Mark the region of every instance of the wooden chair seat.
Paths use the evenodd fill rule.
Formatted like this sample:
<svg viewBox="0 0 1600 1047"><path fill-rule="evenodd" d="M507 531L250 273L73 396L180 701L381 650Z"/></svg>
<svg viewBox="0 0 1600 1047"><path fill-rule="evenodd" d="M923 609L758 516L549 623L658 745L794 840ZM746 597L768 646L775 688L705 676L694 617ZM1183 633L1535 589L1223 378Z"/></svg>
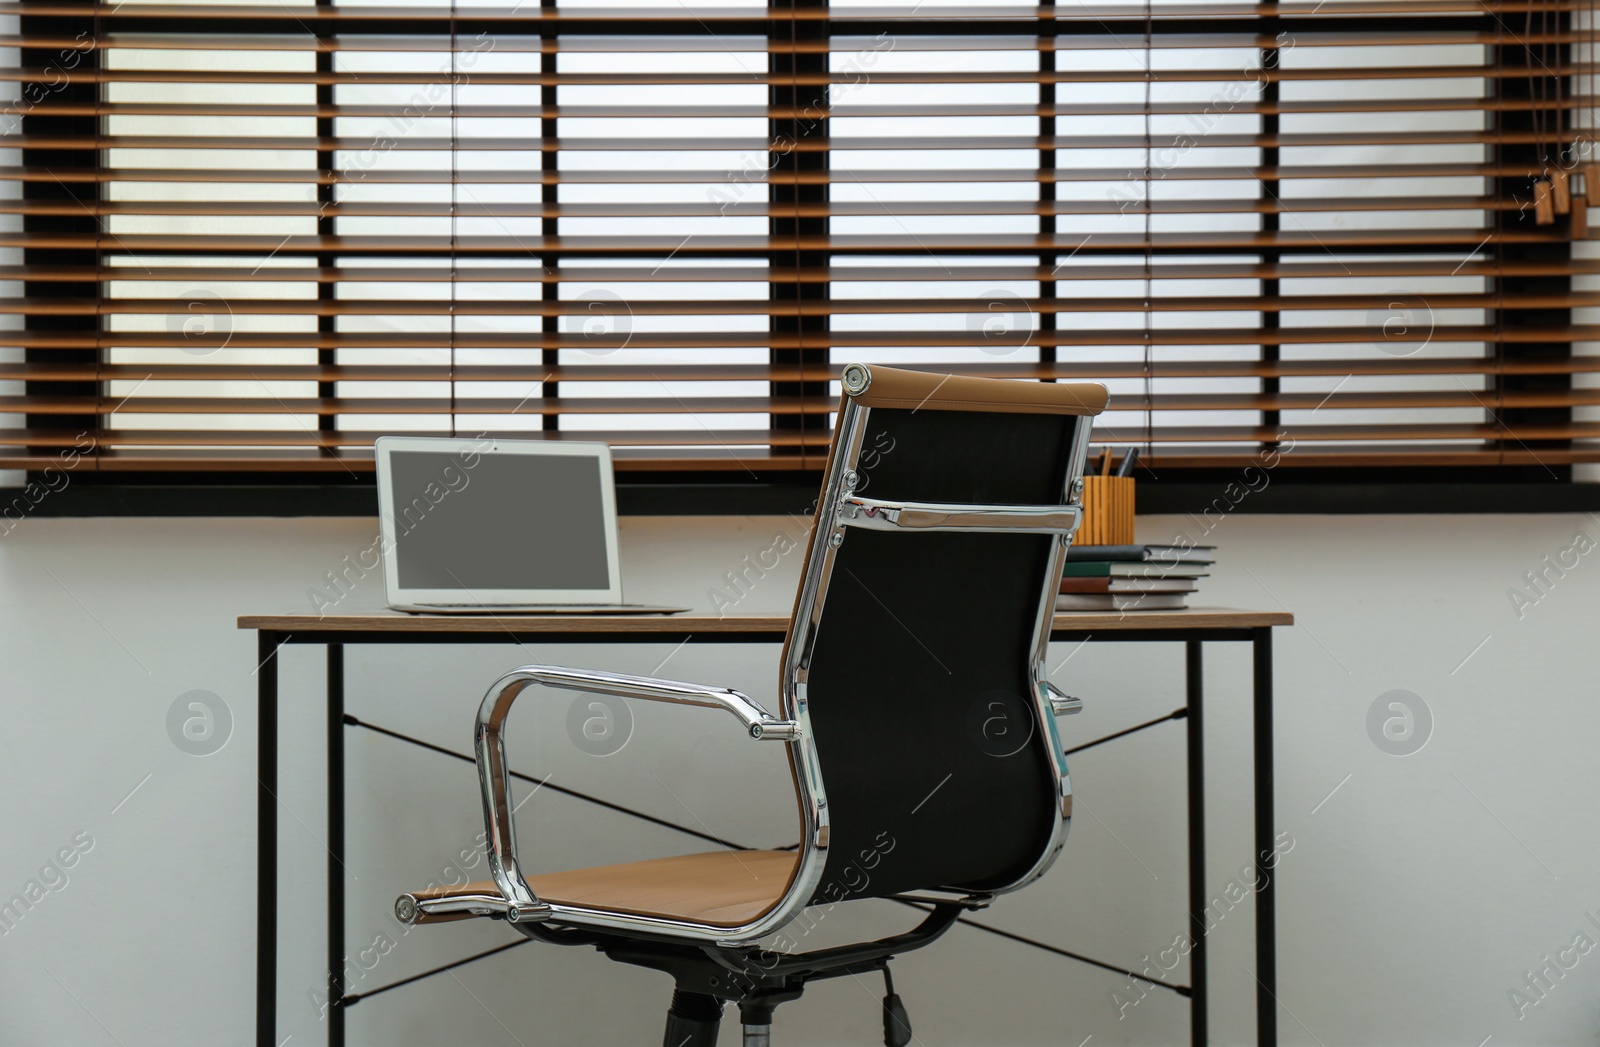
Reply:
<svg viewBox="0 0 1600 1047"><path fill-rule="evenodd" d="M796 856L792 851L719 851L530 876L528 882L538 899L549 903L731 927L745 924L771 909L782 896L794 872ZM450 887L439 887L413 892L418 900L497 893L493 883L485 881ZM422 922L436 922L439 917L424 917Z"/></svg>

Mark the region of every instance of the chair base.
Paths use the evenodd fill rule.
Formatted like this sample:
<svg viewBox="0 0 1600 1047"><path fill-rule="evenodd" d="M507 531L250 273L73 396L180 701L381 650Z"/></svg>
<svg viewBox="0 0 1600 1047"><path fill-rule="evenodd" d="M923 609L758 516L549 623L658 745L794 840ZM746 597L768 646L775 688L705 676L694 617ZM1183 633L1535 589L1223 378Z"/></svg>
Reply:
<svg viewBox="0 0 1600 1047"><path fill-rule="evenodd" d="M779 1004L798 999L810 981L886 970L893 956L920 948L938 939L970 905L937 902L918 925L907 932L877 940L795 954L771 952L757 947L721 948L537 924L518 925L518 929L539 940L563 945L591 945L613 960L660 971L674 976L675 988L665 1027L664 1047L715 1047L725 1002L737 1003L744 1032L744 1047L769 1047L772 1013ZM908 1043L910 1030L903 1006L891 988L885 1002L885 1042L893 1047Z"/></svg>

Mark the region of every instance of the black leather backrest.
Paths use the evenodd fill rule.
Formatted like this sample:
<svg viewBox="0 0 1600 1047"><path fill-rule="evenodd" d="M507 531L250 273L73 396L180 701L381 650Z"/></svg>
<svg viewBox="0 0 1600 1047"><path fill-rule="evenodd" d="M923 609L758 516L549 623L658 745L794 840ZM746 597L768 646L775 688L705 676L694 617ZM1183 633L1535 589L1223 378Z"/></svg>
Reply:
<svg viewBox="0 0 1600 1047"><path fill-rule="evenodd" d="M852 527L839 547L811 660L808 687L810 718L831 819L830 848L816 903L948 886L979 891L1006 886L1027 873L1043 853L1059 814L1053 801L1056 784L1028 687L1038 608L1054 538L1035 534L880 532ZM873 408L867 420L857 492L866 497L913 501L1018 504L1062 504L1075 427L1093 419L1071 416Z"/></svg>

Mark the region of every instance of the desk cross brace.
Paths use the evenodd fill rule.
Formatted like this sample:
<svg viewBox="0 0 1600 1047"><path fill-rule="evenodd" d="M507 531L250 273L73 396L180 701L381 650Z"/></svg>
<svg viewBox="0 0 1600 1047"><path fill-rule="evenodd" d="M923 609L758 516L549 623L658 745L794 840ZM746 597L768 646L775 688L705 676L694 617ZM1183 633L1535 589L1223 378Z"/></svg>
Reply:
<svg viewBox="0 0 1600 1047"><path fill-rule="evenodd" d="M734 850L749 850L753 848L610 801L521 772L511 771L510 776L535 785ZM1192 995L1189 987L1172 984L1050 944L962 917L957 922L1014 941L1134 979L1152 986L1168 989L1184 997ZM363 1000L482 959L534 939L525 939L507 945L496 947L362 993L346 993L330 997L330 1007L349 1008ZM342 726L364 728L380 735L465 762L476 763L472 756L366 721L346 712L341 715ZM1069 755L1184 716L1187 709L1180 709L1170 714L1111 734L1066 750ZM913 908L925 908L910 901L895 899ZM789 844L774 849L793 850L798 845Z"/></svg>
<svg viewBox="0 0 1600 1047"><path fill-rule="evenodd" d="M339 1001L330 1001L330 1005L345 1008L351 1007L363 1000L380 994L460 967L519 946L527 944L535 940L531 938L523 938L481 952L399 980L363 993L347 993Z"/></svg>

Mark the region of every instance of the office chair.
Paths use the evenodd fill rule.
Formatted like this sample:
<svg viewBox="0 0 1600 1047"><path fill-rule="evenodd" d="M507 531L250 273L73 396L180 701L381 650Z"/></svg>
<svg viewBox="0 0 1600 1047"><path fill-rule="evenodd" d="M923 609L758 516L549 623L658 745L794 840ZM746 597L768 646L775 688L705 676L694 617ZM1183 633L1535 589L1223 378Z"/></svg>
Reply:
<svg viewBox="0 0 1600 1047"><path fill-rule="evenodd" d="M676 980L664 1038L665 1047L713 1047L725 1003L737 1003L746 1047L768 1047L773 1008L800 996L810 980L883 972L885 1044L901 1047L911 1040L910 1023L888 976L889 959L935 941L963 914L1040 878L1060 851L1071 814L1070 781L1053 717L1078 707L1044 678L1046 645L1067 546L1076 527L1091 420L1107 401L1104 386L969 378L851 364L842 373L843 397L781 666L778 715L735 690L573 668L527 665L494 682L477 712L475 748L484 805L489 881L414 891L396 900L398 919L421 924L475 916L501 919L540 942L594 947L613 960L662 971ZM514 701L532 686L723 709L751 739L782 742L789 757L802 836L796 850L729 850L534 876L524 874L513 824L504 725ZM873 941L805 951L803 939L825 907L867 898L894 898L922 911L909 931Z"/></svg>

